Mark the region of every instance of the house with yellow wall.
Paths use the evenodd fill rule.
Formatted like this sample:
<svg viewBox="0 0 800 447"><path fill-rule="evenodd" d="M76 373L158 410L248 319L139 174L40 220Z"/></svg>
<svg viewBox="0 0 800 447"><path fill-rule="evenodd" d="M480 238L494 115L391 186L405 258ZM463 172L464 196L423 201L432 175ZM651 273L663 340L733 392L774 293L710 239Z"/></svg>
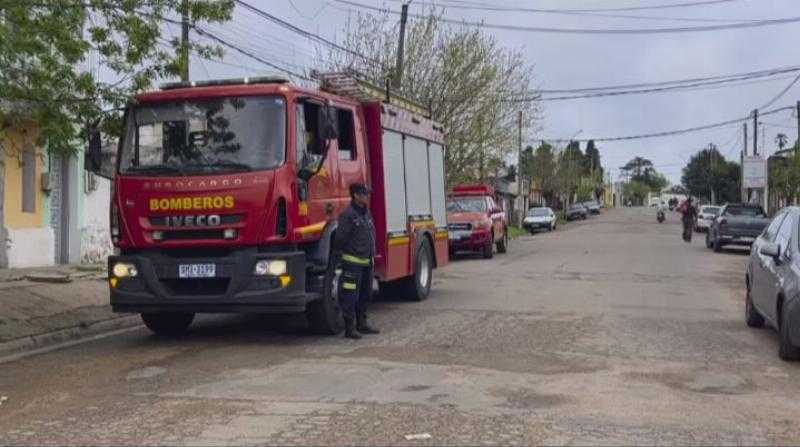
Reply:
<svg viewBox="0 0 800 447"><path fill-rule="evenodd" d="M68 155L52 154L38 142L39 127L34 121L0 122L0 206L2 210L0 224L0 268L34 267L68 263L103 262L112 249L108 227L108 212L110 200L110 181L92 176L83 166L83 153Z"/></svg>
<svg viewBox="0 0 800 447"><path fill-rule="evenodd" d="M27 121L20 124L13 125L6 124L0 136L0 147L2 151L3 211L3 224L6 233L5 248L5 257L8 267L27 267L52 264L54 259L54 232L49 223L49 200L42 187L42 173L47 172L46 159L46 150L37 144L38 130L36 123Z"/></svg>

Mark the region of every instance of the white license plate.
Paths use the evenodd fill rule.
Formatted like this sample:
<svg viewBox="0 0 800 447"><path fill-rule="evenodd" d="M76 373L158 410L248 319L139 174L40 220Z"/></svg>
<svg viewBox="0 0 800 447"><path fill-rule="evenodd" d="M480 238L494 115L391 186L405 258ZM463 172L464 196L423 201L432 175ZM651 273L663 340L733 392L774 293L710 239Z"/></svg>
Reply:
<svg viewBox="0 0 800 447"><path fill-rule="evenodd" d="M215 277L216 271L216 264L179 264L179 278L211 278Z"/></svg>
<svg viewBox="0 0 800 447"><path fill-rule="evenodd" d="M449 234L449 239L452 240L458 240L462 239L467 238L471 235L471 231L465 230L458 230L456 231L450 231Z"/></svg>

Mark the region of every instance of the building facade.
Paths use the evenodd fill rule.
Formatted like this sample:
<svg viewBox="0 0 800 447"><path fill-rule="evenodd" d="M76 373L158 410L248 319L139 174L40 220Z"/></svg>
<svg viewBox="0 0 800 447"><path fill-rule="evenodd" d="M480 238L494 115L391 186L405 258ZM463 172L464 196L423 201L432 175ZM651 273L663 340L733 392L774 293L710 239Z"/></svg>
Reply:
<svg viewBox="0 0 800 447"><path fill-rule="evenodd" d="M38 126L31 121L12 126L7 123L0 140L0 175L2 179L0 225L0 242L0 268L34 267L83 262L102 262L112 249L108 227L110 181L91 175L83 167L83 153L71 156L60 156L49 153L46 148L38 144Z"/></svg>

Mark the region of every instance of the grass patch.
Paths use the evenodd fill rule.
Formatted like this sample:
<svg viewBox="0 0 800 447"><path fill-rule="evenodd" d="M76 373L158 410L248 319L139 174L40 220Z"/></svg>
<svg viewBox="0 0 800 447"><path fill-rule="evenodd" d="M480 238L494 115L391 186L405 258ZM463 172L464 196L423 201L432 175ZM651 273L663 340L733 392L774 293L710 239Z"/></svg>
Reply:
<svg viewBox="0 0 800 447"><path fill-rule="evenodd" d="M509 238L512 239L518 238L518 237L529 234L529 232L528 231L518 227L514 226L509 226L508 228Z"/></svg>

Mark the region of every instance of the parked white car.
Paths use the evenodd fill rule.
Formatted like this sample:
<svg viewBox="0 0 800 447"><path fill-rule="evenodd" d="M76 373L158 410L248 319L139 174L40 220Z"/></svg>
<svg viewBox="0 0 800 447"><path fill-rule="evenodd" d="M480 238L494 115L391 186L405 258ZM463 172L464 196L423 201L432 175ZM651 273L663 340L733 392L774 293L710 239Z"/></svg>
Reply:
<svg viewBox="0 0 800 447"><path fill-rule="evenodd" d="M700 207L695 225L695 231L699 232L708 230L716 217L717 217L720 211L721 207L717 206L706 205Z"/></svg>
<svg viewBox="0 0 800 447"><path fill-rule="evenodd" d="M544 229L548 231L552 231L556 229L557 225L557 218L553 210L548 207L536 207L528 210L527 214L523 221L523 227L529 231L532 235L537 229Z"/></svg>

